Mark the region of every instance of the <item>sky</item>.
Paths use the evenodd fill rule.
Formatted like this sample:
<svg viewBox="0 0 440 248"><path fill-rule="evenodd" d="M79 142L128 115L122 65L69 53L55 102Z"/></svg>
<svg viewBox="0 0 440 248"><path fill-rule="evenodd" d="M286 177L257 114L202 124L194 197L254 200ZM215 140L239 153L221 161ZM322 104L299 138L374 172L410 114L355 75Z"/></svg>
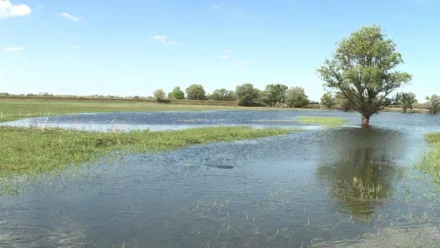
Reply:
<svg viewBox="0 0 440 248"><path fill-rule="evenodd" d="M281 83L290 87L297 86L303 87L310 99L318 101L325 90L316 71L336 49L335 43L366 25L380 25L395 43L405 62L397 69L413 74L412 84L398 90L415 92L420 101L430 94L440 93L440 0L227 0L75 0L0 0L0 91L17 94L47 92L55 94L91 95L150 96L155 89L161 88L168 92L178 85L184 90L192 84L202 84L208 93L219 88L235 89L238 84L249 83L260 89L271 83Z"/></svg>

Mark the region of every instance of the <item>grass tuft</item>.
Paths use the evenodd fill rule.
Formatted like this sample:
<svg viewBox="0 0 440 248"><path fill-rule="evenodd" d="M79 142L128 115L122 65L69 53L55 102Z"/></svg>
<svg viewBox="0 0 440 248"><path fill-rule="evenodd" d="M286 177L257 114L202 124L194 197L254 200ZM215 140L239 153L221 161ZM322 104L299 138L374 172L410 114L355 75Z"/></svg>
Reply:
<svg viewBox="0 0 440 248"><path fill-rule="evenodd" d="M324 126L329 127L338 127L342 125L347 122L342 118L332 117L307 116L299 116L298 118L302 124L315 124Z"/></svg>
<svg viewBox="0 0 440 248"><path fill-rule="evenodd" d="M425 135L425 140L429 143L430 143L432 147L431 148L422 158L419 167L422 171L430 175L435 183L439 185L440 185L440 132L437 132L433 133L429 133Z"/></svg>
<svg viewBox="0 0 440 248"><path fill-rule="evenodd" d="M248 127L211 127L190 129L175 131L152 132L146 131L134 131L126 133L117 133L87 132L58 129L44 129L7 127L0 127L0 176L15 174L38 174L44 172L61 171L70 165L96 161L106 156L114 156L115 152L130 153L139 153L168 150L197 144L255 138L291 133L294 130L284 129L256 129Z"/></svg>

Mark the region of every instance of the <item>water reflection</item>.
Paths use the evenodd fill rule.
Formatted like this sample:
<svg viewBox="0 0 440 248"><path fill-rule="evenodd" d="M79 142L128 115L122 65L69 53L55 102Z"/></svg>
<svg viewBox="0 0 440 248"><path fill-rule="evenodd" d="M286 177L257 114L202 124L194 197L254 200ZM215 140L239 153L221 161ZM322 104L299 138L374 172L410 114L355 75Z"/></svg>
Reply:
<svg viewBox="0 0 440 248"><path fill-rule="evenodd" d="M393 181L397 179L401 176L402 169L399 165L399 160L405 152L403 144L404 138L403 134L395 131L376 129L366 129L355 128L342 130L337 133L329 133L325 143L319 147L322 149L319 151L322 155L320 165L317 170L318 179L324 183L329 195L336 203L338 210L361 218L365 218L374 213L376 208L383 205L386 201L393 193Z"/></svg>

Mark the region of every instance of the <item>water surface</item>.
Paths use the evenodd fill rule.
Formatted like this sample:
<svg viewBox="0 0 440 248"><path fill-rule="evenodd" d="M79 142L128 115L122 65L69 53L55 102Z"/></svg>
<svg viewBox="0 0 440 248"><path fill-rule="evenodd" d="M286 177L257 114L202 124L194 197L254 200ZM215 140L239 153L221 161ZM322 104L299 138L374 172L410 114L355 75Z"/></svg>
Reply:
<svg viewBox="0 0 440 248"><path fill-rule="evenodd" d="M87 166L77 170L73 169L56 178L37 183L26 184L17 191L5 191L0 201L0 247L390 247L439 246L438 204L429 188L417 178L412 178L410 169L427 147L423 139L424 133L438 129L440 117L418 114L382 113L372 119L373 129L359 129L360 118L359 114L330 111L214 111L209 112L125 113L62 116L48 118L46 124L91 123L98 125L117 123L134 128L138 125L160 128L165 125L176 128L199 125L259 125L263 127L289 127L303 126L293 121L300 115L338 116L347 120L349 124L345 127L333 129L317 129L276 137L193 146L165 153L128 155L112 163ZM198 120L198 124L181 121ZM276 122L272 120L293 120Z"/></svg>

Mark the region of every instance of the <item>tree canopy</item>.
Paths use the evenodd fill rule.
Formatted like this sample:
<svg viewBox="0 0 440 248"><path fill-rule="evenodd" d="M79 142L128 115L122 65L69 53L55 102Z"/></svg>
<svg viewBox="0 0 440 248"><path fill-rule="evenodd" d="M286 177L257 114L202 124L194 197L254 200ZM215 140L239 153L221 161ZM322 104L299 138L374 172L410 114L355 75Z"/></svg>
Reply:
<svg viewBox="0 0 440 248"><path fill-rule="evenodd" d="M294 108L303 107L309 104L309 100L307 95L305 93L304 88L300 87L292 87L287 90L285 100L286 104L290 107L296 107Z"/></svg>
<svg viewBox="0 0 440 248"><path fill-rule="evenodd" d="M408 93L400 93L396 95L396 100L398 104L401 104L403 112L406 113L408 108L411 110L413 110L413 104L417 103L416 95L414 93L410 92Z"/></svg>
<svg viewBox="0 0 440 248"><path fill-rule="evenodd" d="M260 96L260 91L256 88L254 88L253 84L247 83L246 83L236 87L236 89L235 93L239 102L239 105L244 106L250 106L254 105L259 98Z"/></svg>
<svg viewBox="0 0 440 248"><path fill-rule="evenodd" d="M389 105L391 102L388 96L396 89L407 83L411 80L412 76L408 73L397 71L396 67L404 62L400 53L396 52L396 45L391 39L387 39L386 35L382 29L378 26L372 26L364 26L358 31L354 32L347 38L343 38L338 44L336 51L331 60L325 60L324 65L317 70L321 78L324 82L325 87L339 91L353 104L355 110L362 115L362 122L363 126L368 126L371 116Z"/></svg>
<svg viewBox="0 0 440 248"><path fill-rule="evenodd" d="M180 87L176 86L178 87L176 87L172 90L173 91L169 93L169 97L170 99L174 99L181 100L185 98L185 94L184 93L180 88Z"/></svg>
<svg viewBox="0 0 440 248"><path fill-rule="evenodd" d="M428 97L427 95L426 99L429 103L430 105L429 109L430 113L434 115L438 113L440 110L440 96L439 96L435 94Z"/></svg>
<svg viewBox="0 0 440 248"><path fill-rule="evenodd" d="M186 89L186 91L187 99L192 100L206 100L206 93L202 85L198 84L194 84L190 86Z"/></svg>
<svg viewBox="0 0 440 248"><path fill-rule="evenodd" d="M285 99L286 92L288 88L288 86L281 84L268 84L265 89L265 91L263 94L263 99L262 99L264 103L270 106L272 106L278 103L284 103Z"/></svg>
<svg viewBox="0 0 440 248"><path fill-rule="evenodd" d="M326 94L325 92L321 98L321 100L320 104L325 106L329 109L336 105L336 99L331 92L327 92Z"/></svg>
<svg viewBox="0 0 440 248"><path fill-rule="evenodd" d="M166 98L166 94L164 90L162 89L158 89L154 91L153 95L156 100L162 100Z"/></svg>
<svg viewBox="0 0 440 248"><path fill-rule="evenodd" d="M227 90L227 89L222 88L220 89L214 90L213 93L208 96L209 101L210 100L223 101L234 101L236 98L234 91Z"/></svg>

